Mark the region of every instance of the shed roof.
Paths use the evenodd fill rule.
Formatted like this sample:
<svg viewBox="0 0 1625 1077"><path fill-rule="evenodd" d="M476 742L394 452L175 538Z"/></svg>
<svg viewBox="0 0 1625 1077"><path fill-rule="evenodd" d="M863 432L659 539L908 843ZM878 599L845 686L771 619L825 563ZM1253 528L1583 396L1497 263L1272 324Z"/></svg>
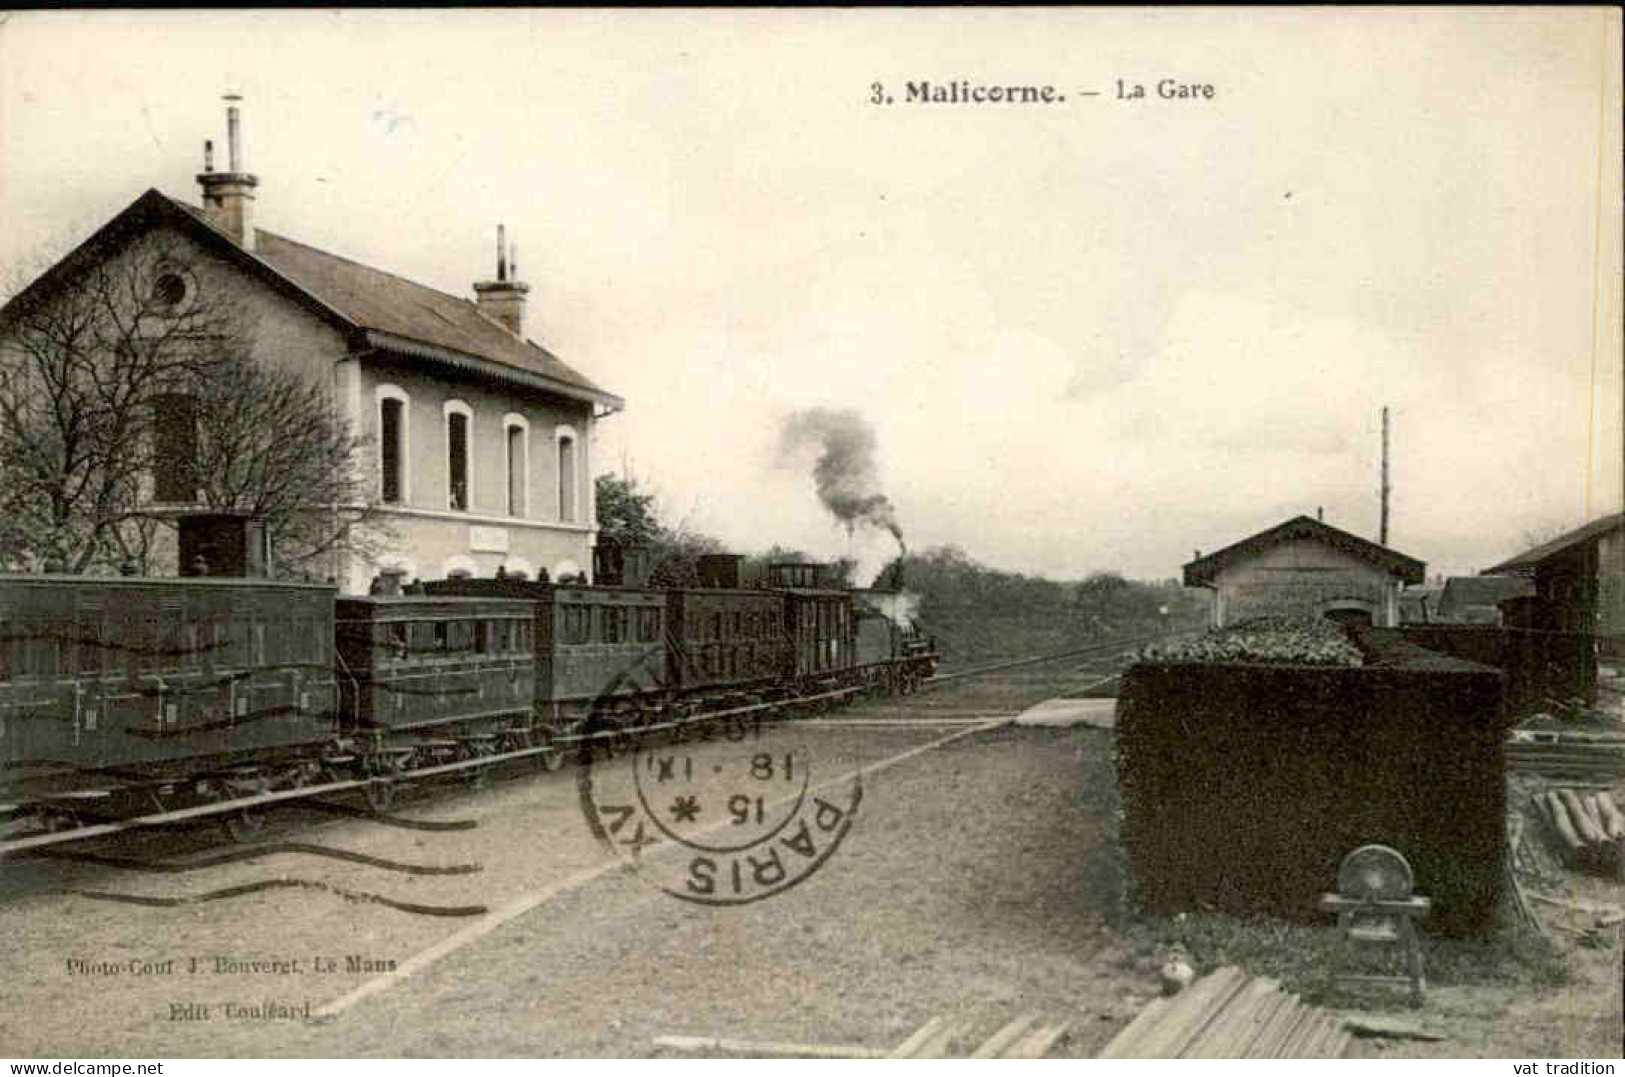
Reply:
<svg viewBox="0 0 1625 1077"><path fill-rule="evenodd" d="M1246 559L1285 542L1306 539L1319 542L1373 564L1408 584L1419 584L1425 581L1425 563L1307 516L1300 515L1184 565L1183 578L1185 586L1212 586L1218 573Z"/></svg>
<svg viewBox="0 0 1625 1077"><path fill-rule="evenodd" d="M1482 575L1530 572L1541 562L1569 551L1579 545L1596 540L1618 529L1625 528L1625 512L1605 516L1563 534L1483 571Z"/></svg>

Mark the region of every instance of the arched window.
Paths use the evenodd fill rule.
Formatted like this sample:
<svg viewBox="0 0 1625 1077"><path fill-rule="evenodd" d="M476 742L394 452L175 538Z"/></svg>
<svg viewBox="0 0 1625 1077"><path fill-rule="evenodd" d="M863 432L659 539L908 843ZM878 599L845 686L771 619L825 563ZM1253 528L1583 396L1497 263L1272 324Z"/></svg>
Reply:
<svg viewBox="0 0 1625 1077"><path fill-rule="evenodd" d="M515 413L504 415L504 431L507 486L507 515L515 517L522 517L528 514L529 457L528 452L529 423L524 417Z"/></svg>
<svg viewBox="0 0 1625 1077"><path fill-rule="evenodd" d="M558 514L560 522L575 522L578 518L578 497L579 479L577 473L577 436L571 427L562 426L556 429L558 473Z"/></svg>
<svg viewBox="0 0 1625 1077"><path fill-rule="evenodd" d="M471 443L473 411L468 405L460 400L450 400L443 405L445 423L448 483L448 507L456 512L470 510L473 476Z"/></svg>
<svg viewBox="0 0 1625 1077"><path fill-rule="evenodd" d="M403 389L391 384L385 384L375 387L375 398L377 403L380 487L379 491L380 499L387 504L405 504L409 499L409 423L410 397Z"/></svg>

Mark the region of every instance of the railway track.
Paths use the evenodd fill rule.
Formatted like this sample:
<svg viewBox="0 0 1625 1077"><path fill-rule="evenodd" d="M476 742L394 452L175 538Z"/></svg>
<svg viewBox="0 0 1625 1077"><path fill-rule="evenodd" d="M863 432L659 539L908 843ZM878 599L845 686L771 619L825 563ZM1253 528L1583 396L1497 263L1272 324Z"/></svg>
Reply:
<svg viewBox="0 0 1625 1077"><path fill-rule="evenodd" d="M197 822L250 818L277 807L337 794L386 793L464 774L475 777L518 762L537 761L581 751L624 748L630 739L682 728L733 722L757 723L791 721L799 713L848 703L869 689L860 684L785 700L735 706L636 727L561 735L548 746L525 748L424 767L389 776L345 779L250 795L57 830L29 834L0 841L0 861L70 843ZM1056 653L1008 661L930 677L919 683L917 691L926 692L971 680L1082 658L1116 660L1123 650L1158 639L1188 634L1188 630L1119 639ZM1087 671L1069 670L1059 678L1071 678Z"/></svg>
<svg viewBox="0 0 1625 1077"><path fill-rule="evenodd" d="M921 689L966 678L989 675L1014 669L1034 666L1116 650L1162 639L1172 639L1198 631L1194 629L1184 629L1166 633L1156 633L1112 641L1042 656L1013 660L946 674L937 674L921 682Z"/></svg>

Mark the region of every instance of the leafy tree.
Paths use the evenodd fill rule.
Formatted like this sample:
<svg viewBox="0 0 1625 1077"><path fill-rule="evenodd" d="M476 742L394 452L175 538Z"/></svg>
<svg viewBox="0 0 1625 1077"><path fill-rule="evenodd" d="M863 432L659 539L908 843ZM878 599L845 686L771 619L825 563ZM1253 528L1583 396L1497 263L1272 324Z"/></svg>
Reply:
<svg viewBox="0 0 1625 1077"><path fill-rule="evenodd" d="M919 621L934 636L951 666L1051 653L1104 641L1199 625L1204 619L1205 597L1180 586L1177 581L1144 582L1127 579L1117 572L1098 572L1077 584L1004 571L980 564L960 547L946 546L925 549L893 562L877 577L876 586L890 588L901 571L903 588L921 595Z"/></svg>
<svg viewBox="0 0 1625 1077"><path fill-rule="evenodd" d="M689 532L666 532L654 546L656 553L650 575L651 586L662 588L676 588L695 587L699 582L698 562L702 555L724 552L722 543L711 537Z"/></svg>
<svg viewBox="0 0 1625 1077"><path fill-rule="evenodd" d="M607 474L598 477L595 483L596 504L600 530L599 541L624 546L645 546L651 551L650 585L657 587L691 587L698 583L698 560L702 555L721 552L724 548L720 540L693 530L684 520L669 526L661 521L656 494L644 489L635 478Z"/></svg>
<svg viewBox="0 0 1625 1077"><path fill-rule="evenodd" d="M627 547L640 545L653 547L659 542L663 529L657 515L655 494L642 489L635 479L610 474L599 475L595 481L595 495L600 542Z"/></svg>

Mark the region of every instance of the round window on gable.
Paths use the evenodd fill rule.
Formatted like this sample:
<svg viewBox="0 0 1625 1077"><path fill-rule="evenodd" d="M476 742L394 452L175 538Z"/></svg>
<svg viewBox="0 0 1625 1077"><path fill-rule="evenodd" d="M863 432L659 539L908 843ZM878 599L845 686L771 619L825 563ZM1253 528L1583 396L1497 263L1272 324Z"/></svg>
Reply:
<svg viewBox="0 0 1625 1077"><path fill-rule="evenodd" d="M178 316L187 312L196 301L198 290L197 281L188 267L172 258L160 257L154 259L145 269L143 276L147 312L165 316Z"/></svg>
<svg viewBox="0 0 1625 1077"><path fill-rule="evenodd" d="M154 306L164 310L174 310L180 307L187 299L188 287L186 279L177 272L167 271L158 275L154 281L151 296Z"/></svg>

